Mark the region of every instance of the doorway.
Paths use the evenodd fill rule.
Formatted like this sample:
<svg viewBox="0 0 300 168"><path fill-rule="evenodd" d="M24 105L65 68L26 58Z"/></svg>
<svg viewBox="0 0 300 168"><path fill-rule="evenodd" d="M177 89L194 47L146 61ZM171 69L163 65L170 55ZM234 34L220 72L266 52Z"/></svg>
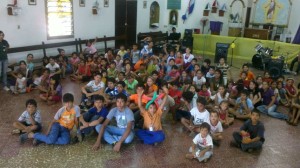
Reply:
<svg viewBox="0 0 300 168"><path fill-rule="evenodd" d="M134 43L136 43L136 39L137 13L137 0L116 0L115 3L115 36L119 36L126 35L128 39L124 40L116 40L115 45L116 49L120 47L120 45L125 45L126 49Z"/></svg>

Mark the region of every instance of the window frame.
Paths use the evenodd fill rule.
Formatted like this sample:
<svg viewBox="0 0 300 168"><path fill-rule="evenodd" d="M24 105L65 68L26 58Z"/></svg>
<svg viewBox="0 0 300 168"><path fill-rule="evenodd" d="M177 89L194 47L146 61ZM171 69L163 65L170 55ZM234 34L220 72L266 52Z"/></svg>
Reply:
<svg viewBox="0 0 300 168"><path fill-rule="evenodd" d="M71 13L72 25L71 24L72 28L72 33L71 35L67 35L51 36L49 34L49 29L48 24L49 26L48 20L49 22L48 17L48 0L45 0L45 12L46 22L47 40L60 39L74 38L75 35L74 30L74 9L73 0L69 0L71 4L71 11L72 9Z"/></svg>

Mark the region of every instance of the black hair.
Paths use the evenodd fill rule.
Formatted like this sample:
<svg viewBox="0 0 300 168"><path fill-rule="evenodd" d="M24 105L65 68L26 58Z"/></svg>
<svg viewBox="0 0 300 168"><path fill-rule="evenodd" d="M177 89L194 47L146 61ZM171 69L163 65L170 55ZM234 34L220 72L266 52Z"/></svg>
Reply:
<svg viewBox="0 0 300 168"><path fill-rule="evenodd" d="M72 52L72 55L76 55L77 57L78 53L76 52Z"/></svg>
<svg viewBox="0 0 300 168"><path fill-rule="evenodd" d="M60 48L57 49L60 54L62 51L66 51L64 49Z"/></svg>
<svg viewBox="0 0 300 168"><path fill-rule="evenodd" d="M22 59L19 63L20 66L22 62L24 64L27 65L27 63L23 60Z"/></svg>
<svg viewBox="0 0 300 168"><path fill-rule="evenodd" d="M25 104L27 108L28 105L32 105L36 107L37 107L37 103L36 100L32 99L28 99ZM1 32L0 31L0 33L1 33Z"/></svg>
<svg viewBox="0 0 300 168"><path fill-rule="evenodd" d="M260 112L256 110L254 110L250 113L252 114L253 113L257 113L260 117Z"/></svg>
<svg viewBox="0 0 300 168"><path fill-rule="evenodd" d="M175 59L172 58L168 61L171 62L169 61L174 61L175 63Z"/></svg>
<svg viewBox="0 0 300 168"><path fill-rule="evenodd" d="M177 69L179 68L175 65L173 65L171 69L179 70Z"/></svg>
<svg viewBox="0 0 300 168"><path fill-rule="evenodd" d="M191 102L193 99L194 95L191 91L187 91L182 93L182 98L184 98L187 102Z"/></svg>
<svg viewBox="0 0 300 168"><path fill-rule="evenodd" d="M243 69L246 65L249 69L249 67L248 63L244 63L242 66Z"/></svg>
<svg viewBox="0 0 300 168"><path fill-rule="evenodd" d="M99 100L103 102L105 101L104 97L101 95L95 95L94 98L94 102Z"/></svg>
<svg viewBox="0 0 300 168"><path fill-rule="evenodd" d="M121 71L120 73L119 71L119 74L123 74L123 76L125 76L125 72Z"/></svg>
<svg viewBox="0 0 300 168"><path fill-rule="evenodd" d="M140 87L144 89L145 89L145 85L141 83L140 83L136 85L136 88Z"/></svg>
<svg viewBox="0 0 300 168"><path fill-rule="evenodd" d="M197 63L197 58L194 58L190 61L196 61Z"/></svg>
<svg viewBox="0 0 300 168"><path fill-rule="evenodd" d="M98 76L102 77L102 74L98 72L96 72L95 74L94 72L94 77L100 75Z"/></svg>
<svg viewBox="0 0 300 168"><path fill-rule="evenodd" d="M118 84L122 85L123 89L126 85L124 81L119 81L118 83L117 81L117 86Z"/></svg>
<svg viewBox="0 0 300 168"><path fill-rule="evenodd" d="M4 36L4 32L0 30L0 34L3 34Z"/></svg>
<svg viewBox="0 0 300 168"><path fill-rule="evenodd" d="M200 130L205 128L209 131L207 132L210 132L210 126L207 122L203 122L200 126Z"/></svg>
<svg viewBox="0 0 300 168"><path fill-rule="evenodd" d="M204 62L206 62L209 66L211 64L211 60L209 59L205 59Z"/></svg>
<svg viewBox="0 0 300 168"><path fill-rule="evenodd" d="M66 103L70 102L74 102L74 98L73 94L69 93L65 93L63 96L63 102Z"/></svg>
<svg viewBox="0 0 300 168"><path fill-rule="evenodd" d="M116 99L123 99L125 103L127 100L127 96L122 93L119 93L116 97Z"/></svg>
<svg viewBox="0 0 300 168"><path fill-rule="evenodd" d="M30 52L28 55L27 53L27 58L30 56L34 57L33 56L32 52L31 54Z"/></svg>
<svg viewBox="0 0 300 168"><path fill-rule="evenodd" d="M203 97L199 97L198 96L197 103L199 103L205 106L207 102L205 98Z"/></svg>
<svg viewBox="0 0 300 168"><path fill-rule="evenodd" d="M107 83L110 82L115 83L115 79L113 78L107 78Z"/></svg>
<svg viewBox="0 0 300 168"><path fill-rule="evenodd" d="M154 75L155 74L159 76L159 72L155 70L154 71L153 70L151 74Z"/></svg>
<svg viewBox="0 0 300 168"><path fill-rule="evenodd" d="M216 116L219 116L219 113L217 111L213 110L214 111L210 111L210 115L214 113L218 115Z"/></svg>
<svg viewBox="0 0 300 168"><path fill-rule="evenodd" d="M50 60L51 59L55 60L55 57L54 56L50 56L49 59Z"/></svg>
<svg viewBox="0 0 300 168"><path fill-rule="evenodd" d="M249 94L249 93L246 89L242 89L244 90L241 90L240 94L245 94L247 97Z"/></svg>

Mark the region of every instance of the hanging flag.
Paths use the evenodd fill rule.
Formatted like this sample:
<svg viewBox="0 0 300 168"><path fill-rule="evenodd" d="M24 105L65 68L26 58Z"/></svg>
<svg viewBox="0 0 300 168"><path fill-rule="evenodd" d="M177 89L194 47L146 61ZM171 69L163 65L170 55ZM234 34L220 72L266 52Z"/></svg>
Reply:
<svg viewBox="0 0 300 168"><path fill-rule="evenodd" d="M195 4L195 0L190 0L186 11L184 15L182 16L183 22L184 23L187 19L189 15L193 12Z"/></svg>

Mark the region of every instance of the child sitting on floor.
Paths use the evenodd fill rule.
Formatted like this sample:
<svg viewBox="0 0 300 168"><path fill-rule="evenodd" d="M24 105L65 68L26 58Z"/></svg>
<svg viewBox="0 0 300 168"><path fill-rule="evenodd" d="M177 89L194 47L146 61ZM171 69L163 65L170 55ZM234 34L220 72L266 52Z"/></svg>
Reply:
<svg viewBox="0 0 300 168"><path fill-rule="evenodd" d="M224 127L227 127L233 123L234 119L234 118L229 117L228 114L228 109L229 105L228 101L222 101L220 104L218 109L217 110L219 113L219 117L220 121Z"/></svg>
<svg viewBox="0 0 300 168"><path fill-rule="evenodd" d="M139 139L140 139L146 144L152 144L156 145L156 144L161 142L165 140L165 135L163 131L162 130L161 119L163 111L164 106L166 102L168 95L168 90L165 86L163 89L165 95L163 100L158 109L157 108L155 103L154 102L149 105L148 110L145 109L142 105L142 100L143 90L137 89L137 93L139 97L138 100L138 105L140 110L140 114L144 119L143 129L138 130L136 133Z"/></svg>
<svg viewBox="0 0 300 168"><path fill-rule="evenodd" d="M104 107L104 104L105 100L103 96L99 95L95 95L94 100L94 106L85 113L81 115L79 119L80 123L82 123L82 126L80 126L81 133L85 136L89 135L93 130L96 125L103 123L106 118L108 111L106 107Z"/></svg>
<svg viewBox="0 0 300 168"><path fill-rule="evenodd" d="M287 122L292 125L295 126L299 125L298 124L298 120L300 115L300 93L299 90L296 98L293 98L292 102L291 103L292 114L288 121ZM298 91L300 87L300 82L298 85Z"/></svg>
<svg viewBox="0 0 300 168"><path fill-rule="evenodd" d="M213 142L214 145L219 146L220 144L220 142L223 138L222 134L223 130L222 124L219 120L219 116L218 112L214 111L211 111L210 114L210 121L209 119L208 123L210 126L210 135L212 136Z"/></svg>
<svg viewBox="0 0 300 168"><path fill-rule="evenodd" d="M18 121L17 121L13 123L13 127L17 129L12 130L12 134L28 133L33 131L36 132L41 131L42 127L41 126L41 117L40 112L41 111L37 110L37 102L33 99L28 99L26 102L26 109L19 118Z"/></svg>
<svg viewBox="0 0 300 168"><path fill-rule="evenodd" d="M44 94L40 94L40 98L44 101L46 101L48 105L52 105L53 104L61 101L62 95L62 87L58 78L56 77L58 76L53 76L51 77L50 78L50 86L49 84L48 92Z"/></svg>
<svg viewBox="0 0 300 168"><path fill-rule="evenodd" d="M209 134L210 130L210 125L207 123L205 122L200 125L200 133L196 135L196 136L193 140L192 146L189 148L189 152L191 153L186 154L186 158L191 159L198 159L199 162L207 162L208 159L212 156L213 142L212 138Z"/></svg>
<svg viewBox="0 0 300 168"><path fill-rule="evenodd" d="M233 115L238 119L250 119L251 115L251 112L254 108L253 104L250 98L248 98L248 91L246 90L242 90L240 94L240 97L236 100L234 108L230 108L229 111L229 113Z"/></svg>
<svg viewBox="0 0 300 168"><path fill-rule="evenodd" d="M264 142L265 141L264 136L265 129L263 124L260 120L259 122L260 114L258 111L252 111L251 114L251 119L247 120L242 127L241 127L239 132L234 132L233 135L234 141L231 142L231 145L242 149L244 151L252 152L255 149L261 149Z"/></svg>
<svg viewBox="0 0 300 168"><path fill-rule="evenodd" d="M131 143L134 137L134 130L133 132L134 124L134 116L132 111L126 106L127 98L124 94L121 93L117 95L116 100L116 107L112 108L107 116L107 117L103 124L101 125L96 126L96 130L98 134L97 140L93 147L93 150L97 150L102 147L101 146L101 140L104 136L104 140L108 143L112 145L113 145L113 150L119 153L122 143L127 143L125 144ZM113 118L115 118L116 122L117 122L117 126L108 125Z"/></svg>
<svg viewBox="0 0 300 168"><path fill-rule="evenodd" d="M26 79L21 72L18 72L17 75L17 77L15 85L12 89L11 87L11 90L13 93L14 94L26 93L26 81L27 81Z"/></svg>
<svg viewBox="0 0 300 168"><path fill-rule="evenodd" d="M78 66L77 70L74 74L70 75L71 80L75 81L79 81L86 82L90 80L91 78L91 70L90 66L86 64L86 61L82 60L80 60L80 62Z"/></svg>

